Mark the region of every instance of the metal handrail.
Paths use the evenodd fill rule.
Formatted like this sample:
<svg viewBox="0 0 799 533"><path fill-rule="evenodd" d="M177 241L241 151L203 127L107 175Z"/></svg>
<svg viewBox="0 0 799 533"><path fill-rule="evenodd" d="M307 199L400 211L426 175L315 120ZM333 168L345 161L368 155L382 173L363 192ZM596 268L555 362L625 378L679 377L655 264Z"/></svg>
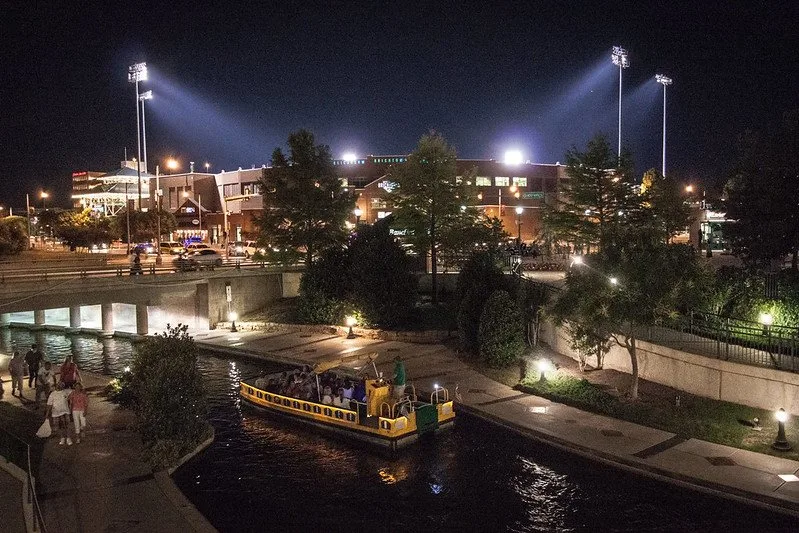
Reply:
<svg viewBox="0 0 799 533"><path fill-rule="evenodd" d="M30 445L26 442L4 428L0 427L3 432L14 440L25 446L26 452L25 456L27 468L23 468L27 476L27 503L33 506L33 531L38 531L47 532L37 494L35 488L35 479L32 474L32 467Z"/></svg>
<svg viewBox="0 0 799 533"><path fill-rule="evenodd" d="M442 387L438 387L431 393L430 398L430 403L432 404L445 403L449 401L449 394L448 389ZM444 401L440 403L439 392L444 392ZM433 400L435 396L435 401Z"/></svg>

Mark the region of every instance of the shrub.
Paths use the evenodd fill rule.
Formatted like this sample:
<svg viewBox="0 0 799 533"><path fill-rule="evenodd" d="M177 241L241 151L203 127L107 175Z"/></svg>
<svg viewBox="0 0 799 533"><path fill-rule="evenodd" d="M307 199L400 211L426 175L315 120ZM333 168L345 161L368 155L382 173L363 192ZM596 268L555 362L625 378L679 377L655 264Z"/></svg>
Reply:
<svg viewBox="0 0 799 533"><path fill-rule="evenodd" d="M459 299L457 321L459 338L463 349L467 352L474 354L478 352L479 346L478 333L480 325L480 319L486 302L493 291L504 288L506 283L502 272L494 255L487 252L479 252L474 254L464 266L458 277L457 286L457 291Z"/></svg>
<svg viewBox="0 0 799 533"><path fill-rule="evenodd" d="M147 339L144 343L138 346L133 358L131 384L143 442L147 451L162 450L166 447L184 453L189 451L200 442L208 428L205 420L206 408L200 372L197 367L197 347L187 332L187 326L178 324L175 328L168 325L166 332ZM163 461L154 455L149 455L149 459L158 466L164 466ZM173 440L181 445L169 444Z"/></svg>
<svg viewBox="0 0 799 533"><path fill-rule="evenodd" d="M515 363L522 356L525 346L523 336L521 312L516 301L505 291L499 290L493 292L487 301L480 318L479 331L479 357L492 367L505 367Z"/></svg>

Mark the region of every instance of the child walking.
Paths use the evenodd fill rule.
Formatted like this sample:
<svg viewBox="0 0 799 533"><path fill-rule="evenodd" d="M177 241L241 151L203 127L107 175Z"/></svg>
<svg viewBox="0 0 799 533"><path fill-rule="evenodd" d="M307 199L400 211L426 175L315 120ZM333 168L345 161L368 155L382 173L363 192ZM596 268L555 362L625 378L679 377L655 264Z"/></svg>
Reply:
<svg viewBox="0 0 799 533"><path fill-rule="evenodd" d="M85 431L86 424L85 415L88 403L88 397L81 383L77 382L74 387L68 398L69 403L73 418L75 430L75 443L81 443L81 433Z"/></svg>

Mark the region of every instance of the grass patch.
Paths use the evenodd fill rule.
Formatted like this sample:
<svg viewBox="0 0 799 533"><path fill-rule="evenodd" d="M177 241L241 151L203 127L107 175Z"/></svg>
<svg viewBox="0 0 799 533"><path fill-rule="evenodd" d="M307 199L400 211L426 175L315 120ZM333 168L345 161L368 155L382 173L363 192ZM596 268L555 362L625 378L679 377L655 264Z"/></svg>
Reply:
<svg viewBox="0 0 799 533"><path fill-rule="evenodd" d="M586 411L597 413L674 433L685 438L694 438L738 448L795 460L799 460L799 448L788 452L779 452L771 448L777 433L777 425L772 411L704 398L683 393L679 407L673 403L658 399L644 399L632 401L625 397L612 394L587 380L570 376L559 375L545 381L526 379L517 385L517 389ZM791 416L785 426L788 440L793 442L799 435L799 419ZM743 422L752 421L755 417L759 418L762 431L755 431Z"/></svg>

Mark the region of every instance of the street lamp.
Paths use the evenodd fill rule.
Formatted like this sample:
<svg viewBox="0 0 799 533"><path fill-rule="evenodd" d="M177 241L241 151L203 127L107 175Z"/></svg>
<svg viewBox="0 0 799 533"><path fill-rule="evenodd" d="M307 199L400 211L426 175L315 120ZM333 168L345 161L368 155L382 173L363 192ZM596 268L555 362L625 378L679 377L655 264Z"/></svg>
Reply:
<svg viewBox="0 0 799 533"><path fill-rule="evenodd" d="M517 150L506 150L504 158L504 163L508 165L520 165L523 161L523 156L521 151Z"/></svg>
<svg viewBox="0 0 799 533"><path fill-rule="evenodd" d="M238 331L235 322L238 317L237 313L233 311L229 311L228 317L231 322L231 326L230 331L234 333Z"/></svg>
<svg viewBox="0 0 799 533"><path fill-rule="evenodd" d="M666 87L674 82L672 79L662 74L658 74L655 76L657 83L663 84L663 123L662 146L662 175L665 176L666 170Z"/></svg>
<svg viewBox="0 0 799 533"><path fill-rule="evenodd" d="M361 209L356 207L353 212L356 218L356 229L359 225L361 216L362 216L363 212Z"/></svg>
<svg viewBox="0 0 799 533"><path fill-rule="evenodd" d="M179 167L179 164L177 160L173 158L169 158L171 159L168 159L166 165L169 170L173 172Z"/></svg>
<svg viewBox="0 0 799 533"><path fill-rule="evenodd" d="M551 362L547 359L542 358L537 361L537 365L540 375L539 381L543 382L546 381L546 372L553 370L554 368Z"/></svg>
<svg viewBox="0 0 799 533"><path fill-rule="evenodd" d="M355 317L353 316L347 316L345 320L346 325L350 328L349 329L348 334L346 338L349 339L354 339L357 337L356 336L353 331L353 326L356 325L357 321Z"/></svg>
<svg viewBox="0 0 799 533"><path fill-rule="evenodd" d="M619 67L619 94L618 117L618 157L620 157L621 151L621 130L622 108L622 70L630 65L627 51L621 47L615 45L612 50L612 62Z"/></svg>
<svg viewBox="0 0 799 533"><path fill-rule="evenodd" d="M518 229L517 240L517 244L521 249L521 216L524 210L522 206L517 206L515 210L517 215L517 223Z"/></svg>
<svg viewBox="0 0 799 533"><path fill-rule="evenodd" d="M205 162L204 166L207 173L208 171L209 173L210 164L209 162Z"/></svg>
<svg viewBox="0 0 799 533"><path fill-rule="evenodd" d="M146 81L148 77L147 74L147 67L145 62L141 62L129 66L128 71L128 81L135 84L136 104L137 134L137 168L139 209L141 209L142 193L141 189L142 185L141 176L141 136L140 129L139 106L140 97L138 85L140 81Z"/></svg>
<svg viewBox="0 0 799 533"><path fill-rule="evenodd" d="M160 188L160 166L156 164L156 203L157 225L157 248L156 265L162 265L161 244L161 202L162 192Z"/></svg>
<svg viewBox="0 0 799 533"><path fill-rule="evenodd" d="M785 432L785 423L788 418L788 413L782 407L774 414L778 422L778 435L771 447L779 451L788 451L792 449L792 445L787 440Z"/></svg>
<svg viewBox="0 0 799 533"><path fill-rule="evenodd" d="M42 207L43 211L46 210L46 200L49 196L48 192L42 191L41 190L40 197L42 200Z"/></svg>

